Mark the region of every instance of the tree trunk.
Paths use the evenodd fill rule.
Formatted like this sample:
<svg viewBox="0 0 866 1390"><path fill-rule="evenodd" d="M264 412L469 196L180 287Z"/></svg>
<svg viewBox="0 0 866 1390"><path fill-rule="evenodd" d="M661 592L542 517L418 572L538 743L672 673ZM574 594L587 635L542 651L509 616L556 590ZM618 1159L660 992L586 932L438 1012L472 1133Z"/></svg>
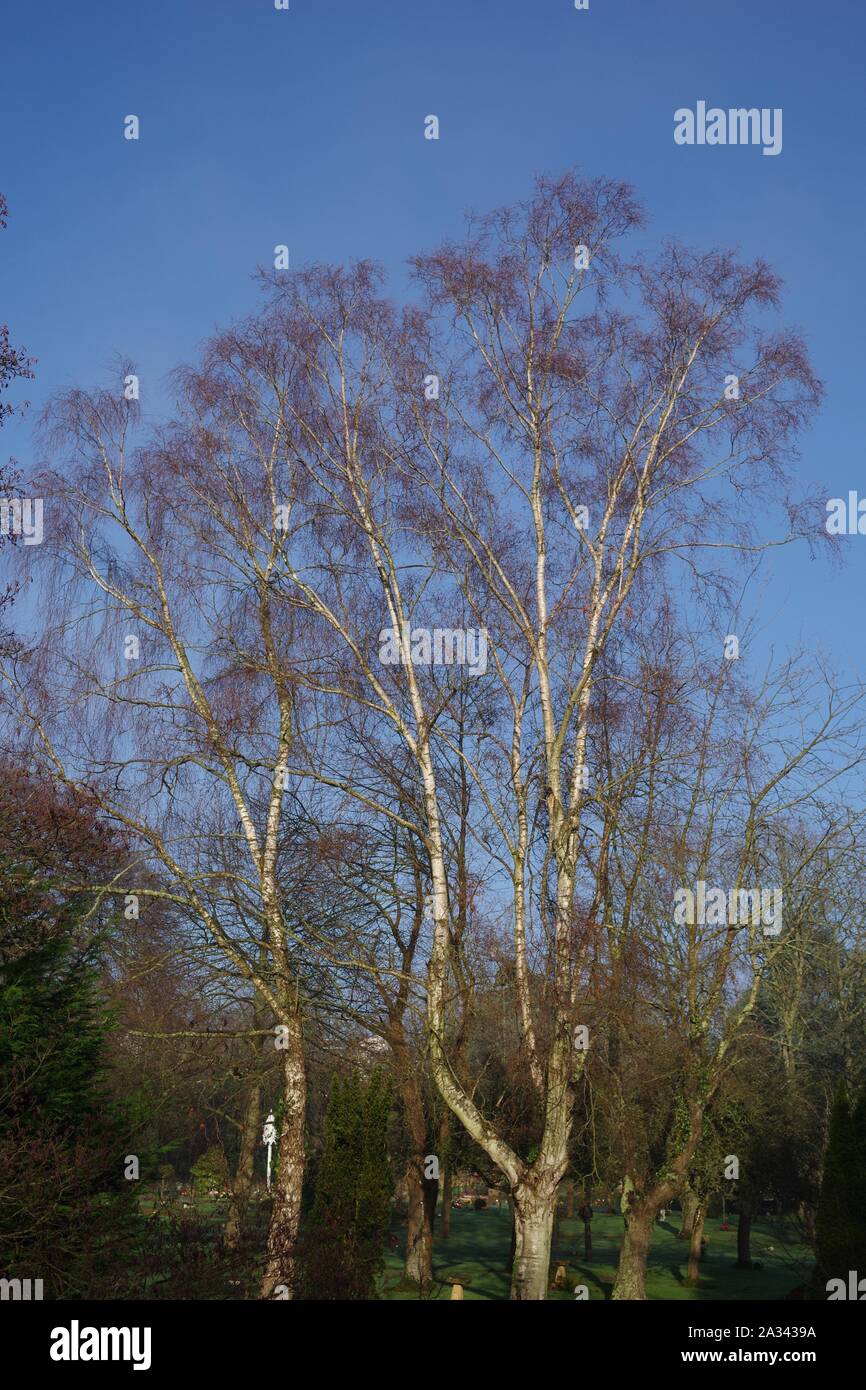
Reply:
<svg viewBox="0 0 866 1390"><path fill-rule="evenodd" d="M408 1200L405 1278L425 1289L432 1283L433 1222L438 1192L438 1180L424 1177L425 1163L428 1153L428 1123L418 1071L418 1062L401 1039L392 1043L397 1062L400 1089L411 1147L407 1173L407 1188Z"/></svg>
<svg viewBox="0 0 866 1390"><path fill-rule="evenodd" d="M646 1266L651 1238L655 1207L652 1202L631 1206L627 1205L624 1198L623 1211L625 1230L612 1297L615 1300L637 1301L646 1299Z"/></svg>
<svg viewBox="0 0 866 1390"><path fill-rule="evenodd" d="M528 1187L523 1183L514 1194L514 1217L515 1251L512 1276L511 1299L515 1301L540 1301L546 1299L548 1290L551 1248L557 1193L557 1187Z"/></svg>
<svg viewBox="0 0 866 1390"><path fill-rule="evenodd" d="M440 1188L442 1198L439 1233L441 1241L449 1240L450 1235L451 1205L453 1189L453 1180L449 1141L450 1137L450 1111L445 1110L440 1123L439 1138L440 1168Z"/></svg>
<svg viewBox="0 0 866 1390"><path fill-rule="evenodd" d="M447 1166L441 1179L442 1201L440 1220L440 1240L449 1240L450 1234L451 1206L453 1190L453 1179L451 1167Z"/></svg>
<svg viewBox="0 0 866 1390"><path fill-rule="evenodd" d="M261 1109L261 1084L257 1081L250 1086L240 1138L240 1148L236 1173L232 1184L229 1211L224 1233L226 1245L232 1249L237 1247L245 1223L254 1177L254 1163Z"/></svg>
<svg viewBox="0 0 866 1390"><path fill-rule="evenodd" d="M579 1214L584 1224L584 1258L585 1262L591 1262L593 1257L592 1236L592 1182L587 1179L584 1184L583 1203Z"/></svg>
<svg viewBox="0 0 866 1390"><path fill-rule="evenodd" d="M413 1156L409 1161L406 1178L408 1197L407 1228L407 1241L405 1265L405 1278L426 1289L432 1282L432 1261L434 1216L438 1191L438 1181L424 1178L424 1153Z"/></svg>
<svg viewBox="0 0 866 1390"><path fill-rule="evenodd" d="M690 1244L687 1271L687 1281L690 1285L697 1286L700 1281L700 1265L705 1212L705 1206L703 1202L699 1202L695 1210L690 1237Z"/></svg>
<svg viewBox="0 0 866 1390"><path fill-rule="evenodd" d="M261 1298L293 1298L297 1290L297 1246L300 1222L305 1153L306 1078L300 1016L296 1013L291 1016L283 1065L283 1112L277 1152L277 1173L272 1186L273 1206L267 1240L265 1272L261 1288Z"/></svg>
<svg viewBox="0 0 866 1390"><path fill-rule="evenodd" d="M698 1198L690 1188L685 1188L681 1196L682 1218L681 1228L677 1233L677 1238L690 1239L698 1206Z"/></svg>
<svg viewBox="0 0 866 1390"><path fill-rule="evenodd" d="M737 1231L737 1259L735 1268L753 1269L750 1245L751 1234L752 1212L750 1204L741 1202Z"/></svg>

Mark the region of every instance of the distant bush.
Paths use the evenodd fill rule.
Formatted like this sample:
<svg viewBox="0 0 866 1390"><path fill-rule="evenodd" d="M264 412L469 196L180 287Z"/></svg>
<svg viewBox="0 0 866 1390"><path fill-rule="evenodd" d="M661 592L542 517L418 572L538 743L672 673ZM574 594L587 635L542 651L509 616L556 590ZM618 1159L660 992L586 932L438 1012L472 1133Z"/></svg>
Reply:
<svg viewBox="0 0 866 1390"><path fill-rule="evenodd" d="M214 1189L221 1193L226 1189L229 1183L229 1173L227 1161L223 1149L213 1144L192 1166L191 1174L195 1196L206 1196Z"/></svg>

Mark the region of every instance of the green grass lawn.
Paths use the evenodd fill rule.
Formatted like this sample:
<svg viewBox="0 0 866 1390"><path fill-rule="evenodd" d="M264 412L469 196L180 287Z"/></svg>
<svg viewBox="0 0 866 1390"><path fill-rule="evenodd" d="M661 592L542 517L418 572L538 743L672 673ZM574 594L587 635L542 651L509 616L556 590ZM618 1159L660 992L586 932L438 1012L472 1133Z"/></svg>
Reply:
<svg viewBox="0 0 866 1390"><path fill-rule="evenodd" d="M733 1268L736 1257L736 1230L720 1231L720 1219L708 1220L704 1231L709 1246L701 1266L701 1287L693 1288L685 1283L688 1243L675 1238L680 1216L676 1213L663 1225L656 1224L648 1264L647 1299L708 1300L780 1300L801 1281L810 1262L806 1251L794 1244L783 1224L754 1223L751 1256L763 1264L763 1270L744 1271ZM434 1241L434 1273L441 1282L448 1273L464 1272L472 1277L465 1289L464 1299L503 1300L509 1297L510 1272L507 1266L510 1236L510 1213L505 1207L482 1211L452 1210L450 1239ZM560 1219L558 1236L553 1243L553 1258L564 1263L571 1279L588 1287L590 1299L610 1298L623 1228L621 1216L596 1213L592 1224L594 1255L592 1263L583 1263L583 1225L577 1220ZM405 1227L395 1226L394 1233L401 1242L401 1251L388 1251L382 1293L384 1299L417 1300L418 1293L403 1283L402 1272ZM450 1299L451 1286L438 1281L430 1297ZM551 1299L573 1299L573 1292L550 1292Z"/></svg>
<svg viewBox="0 0 866 1390"><path fill-rule="evenodd" d="M704 1232L709 1246L701 1266L701 1285L695 1289L685 1283L688 1243L675 1238L680 1219L675 1211L663 1225L655 1224L647 1275L647 1299L777 1301L808 1276L812 1261L808 1252L798 1244L783 1220L754 1223L751 1254L764 1268L750 1271L736 1269L736 1216L731 1230L721 1231L719 1217L707 1221ZM451 1287L446 1278L459 1272L469 1276L464 1299L508 1300L510 1287L510 1212L506 1206L484 1210L452 1209L450 1238L445 1242L437 1232L434 1243L434 1287L427 1297L450 1300ZM592 1225L594 1256L592 1263L583 1262L583 1222L560 1218L551 1260L565 1264L570 1283L586 1284L591 1299L610 1298L624 1225L621 1216L596 1212ZM403 1281L406 1224L395 1223L391 1231L400 1243L400 1250L387 1250L379 1296L389 1300L418 1300L418 1290ZM227 1216L227 1202L187 1198L193 1212L216 1232ZM153 1211L156 1189L143 1191L140 1203L144 1215ZM253 1213L263 1240L267 1217L266 1203ZM549 1298L574 1300L573 1291L550 1291ZM180 1201L173 1208L176 1215L182 1215Z"/></svg>

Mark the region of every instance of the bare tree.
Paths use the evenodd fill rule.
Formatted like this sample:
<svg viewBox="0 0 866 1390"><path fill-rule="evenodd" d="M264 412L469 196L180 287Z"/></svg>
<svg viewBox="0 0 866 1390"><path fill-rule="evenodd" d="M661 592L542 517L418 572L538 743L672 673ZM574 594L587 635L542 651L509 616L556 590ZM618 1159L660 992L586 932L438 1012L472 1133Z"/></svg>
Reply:
<svg viewBox="0 0 866 1390"><path fill-rule="evenodd" d="M181 417L145 454L127 454L127 406L110 396L69 396L62 415L76 454L56 492L65 510L52 551L67 603L60 624L47 607L41 660L6 668L17 699L59 776L86 783L101 805L151 848L222 951L286 1025L284 1121L267 1288L290 1280L303 1150L304 1059L293 956L276 870L284 772L347 797L425 847L432 915L425 1029L438 1093L509 1184L515 1215L514 1299L545 1297L556 1192L568 1166L575 1088L585 1065L583 999L602 880L589 837L588 751L603 660L625 627L676 601L675 562L705 599L725 594L722 559L760 550L754 503L780 494L792 438L821 394L797 337L757 331L753 313L776 304L779 284L765 265L741 266L729 252L695 254L675 246L627 266L615 246L642 218L623 184L540 179L529 202L469 224L466 239L413 262L424 302L399 312L381 296L378 272L364 262L346 271L319 266L275 284L265 310L217 338L178 383ZM511 1145L454 1051L453 1009L459 990L448 826L467 815L467 853L491 866L489 887L508 922L509 970L523 1063L536 1099L538 1130L531 1158ZM264 927L259 942L243 942L208 905L194 845L210 797L227 832L236 817ZM132 675L91 654L96 634L111 614L148 638L146 660ZM408 769L404 795L385 801L363 776L368 743ZM337 770L317 754L350 712L361 743ZM468 668L479 690L467 723L454 705ZM805 513L788 503L789 539L805 529ZM78 583L96 591L100 604L81 609ZM461 775L472 788L472 812L460 812ZM91 737L94 702L110 713ZM256 951L265 943L269 970L260 971ZM107 531L119 536L107 568Z"/></svg>
<svg viewBox="0 0 866 1390"><path fill-rule="evenodd" d="M17 380L33 379L33 361L24 350L17 348L10 342L8 326L0 322L0 397ZM10 533L13 545L17 539L8 525L8 510L14 500L16 476L13 468L7 466L0 460L0 502L3 506L3 528L0 540L5 542ZM14 598L19 585L13 581L0 594L0 615ZM9 402L0 400L0 426L18 408ZM7 206L5 198L0 193L0 230L6 226L7 216ZM11 638L0 629L0 642L9 648Z"/></svg>
<svg viewBox="0 0 866 1390"><path fill-rule="evenodd" d="M656 1211L680 1195L692 1244L692 1274L707 1198L721 1182L723 1163L711 1174L706 1156L728 1077L740 1066L756 1025L763 983L795 949L798 938L814 929L816 912L859 831L862 810L839 803L829 788L846 786L862 759L861 690L839 691L831 679L792 660L767 673L756 692L734 678L727 662L708 679L713 667L699 647L697 669L676 671L674 646L664 652L663 671L649 669L640 690L640 710L618 740L611 741L609 720L602 732L607 841L597 896L602 904L606 947L596 957L597 1026L606 1046L608 1097L620 1141L625 1229L614 1298L644 1298L646 1258Z"/></svg>
<svg viewBox="0 0 866 1390"><path fill-rule="evenodd" d="M628 270L614 256L613 243L640 222L630 191L618 184L539 181L530 202L471 225L466 241L415 261L427 306L398 315L379 297L373 270L312 270L279 289L269 313L223 342L223 388L260 399L267 382L269 430L285 442L285 488L290 524L276 584L288 603L301 607L319 634L321 676L307 666L304 678L339 704L359 702L379 725L387 723L413 762L431 871L434 932L428 976L428 1038L435 1081L446 1103L506 1177L513 1194L517 1234L513 1297L544 1298L556 1191L567 1165L574 1085L584 1057L575 1043L583 953L574 950L575 898L586 792L583 774L598 664L613 633L677 558L707 586L718 577L699 566L700 552L759 548L742 504L778 489L790 437L815 406L819 393L800 342L791 335L762 336L751 329L752 310L775 303L778 284L766 266L741 267L729 253L694 255L675 247ZM449 813L436 764L444 748L469 771L493 839L510 905L515 997L526 1064L540 1101L541 1133L532 1162L513 1151L452 1065L446 1035L452 932L443 826ZM485 632L497 726L457 751L418 630L435 631L445 616ZM391 665L371 650L383 631L392 633L398 656ZM273 390L275 342L292 360ZM725 394L732 366L739 368L736 400ZM639 304L630 314L622 302L633 284ZM791 533L802 526L796 508L790 507Z"/></svg>
<svg viewBox="0 0 866 1390"><path fill-rule="evenodd" d="M54 526L39 558L43 627L35 646L4 663L4 679L30 729L35 753L61 784L85 789L94 806L125 831L135 857L119 865L112 888L141 900L167 899L200 923L210 942L271 1012L282 1073L279 1161L263 1291L267 1297L279 1284L292 1294L304 1159L305 1069L295 941L284 913L278 868L294 698L285 610L275 623L271 600L274 492L258 478L254 488L240 459L221 472L189 453L182 424L147 452L134 447L135 406L118 393L74 391L56 403L49 418L56 447L73 451L66 471L49 479ZM229 838L243 847L246 863L228 868L221 848ZM232 910L235 891L256 905L245 922ZM161 886L148 886L155 865Z"/></svg>

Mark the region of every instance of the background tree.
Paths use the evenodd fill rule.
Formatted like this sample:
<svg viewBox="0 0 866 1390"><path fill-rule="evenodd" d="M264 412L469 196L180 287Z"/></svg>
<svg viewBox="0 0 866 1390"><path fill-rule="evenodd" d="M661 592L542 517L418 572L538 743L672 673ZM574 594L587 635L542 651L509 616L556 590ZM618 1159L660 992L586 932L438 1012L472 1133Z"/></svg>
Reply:
<svg viewBox="0 0 866 1390"><path fill-rule="evenodd" d="M136 1235L134 1183L126 1181L126 1157L134 1150L126 1117L109 1095L107 1041L113 1022L101 989L102 933L108 928L99 893L87 884L112 852L111 840L90 808L7 762L0 778L0 1186L0 1264L8 1278L43 1278L48 1297L115 1297L129 1292Z"/></svg>
<svg viewBox="0 0 866 1390"><path fill-rule="evenodd" d="M827 1298L827 1280L841 1278L847 1290L850 1272L856 1271L859 1279L866 1265L866 1101L862 1095L852 1109L846 1086L843 1080L839 1086L830 1116L828 1139L816 1217L816 1262L813 1283L818 1297Z"/></svg>
<svg viewBox="0 0 866 1390"><path fill-rule="evenodd" d="M376 1069L365 1083L356 1073L333 1080L326 1118L324 1146L316 1180L315 1200L304 1240L305 1293L308 1298L341 1299L368 1299L374 1296L375 1284L382 1267L385 1234L389 1220L393 1186L388 1155L388 1121L391 1104L390 1084L383 1071Z"/></svg>
<svg viewBox="0 0 866 1390"><path fill-rule="evenodd" d="M2 400L2 396L16 380L33 379L33 361L24 350L14 347L10 342L8 325L0 322L0 428L7 417L18 408L10 402ZM10 634L3 629L3 610L11 603L18 589L18 584L13 581L0 592L0 644L8 650L12 640ZM10 500L15 494L16 477L14 469L0 459L0 499ZM0 192L0 230L6 226L8 210L5 198ZM9 538L4 534L0 539L0 544L5 544Z"/></svg>

